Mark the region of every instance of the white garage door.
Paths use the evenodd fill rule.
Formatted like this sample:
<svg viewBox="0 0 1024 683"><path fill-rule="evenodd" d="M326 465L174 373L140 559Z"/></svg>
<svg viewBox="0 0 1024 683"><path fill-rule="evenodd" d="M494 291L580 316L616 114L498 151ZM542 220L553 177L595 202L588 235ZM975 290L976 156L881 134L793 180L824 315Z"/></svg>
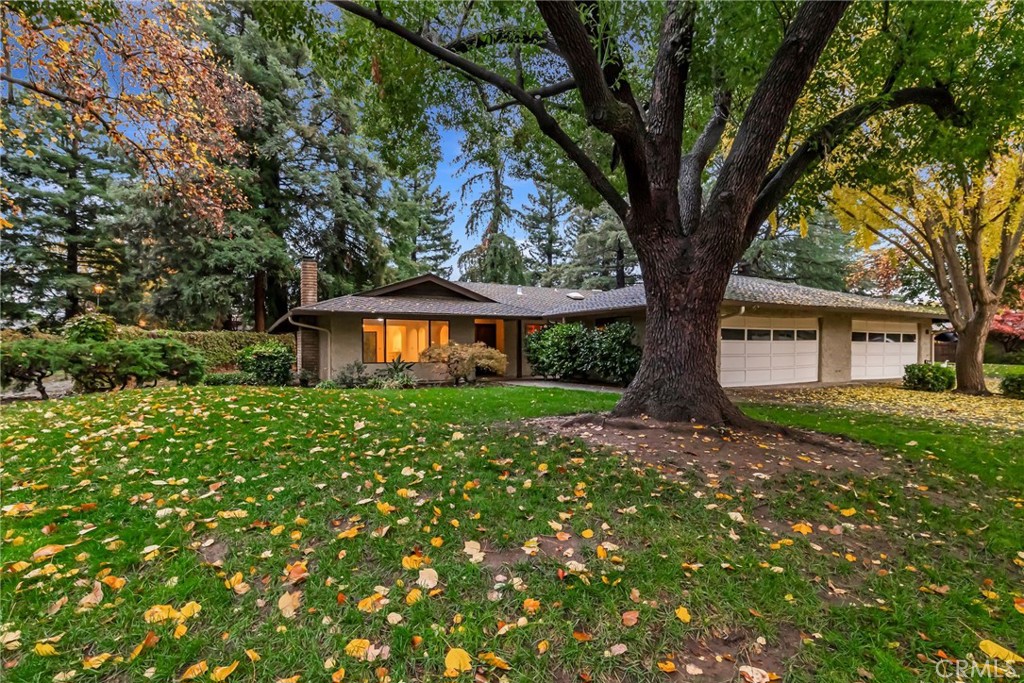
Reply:
<svg viewBox="0 0 1024 683"><path fill-rule="evenodd" d="M818 380L818 319L763 318L735 316L723 320L720 335L720 380L723 386L752 386L812 382Z"/></svg>
<svg viewBox="0 0 1024 683"><path fill-rule="evenodd" d="M902 377L905 365L918 363L918 348L917 327L916 323L902 323L853 320L852 342L851 376L853 380L868 379L889 379Z"/></svg>

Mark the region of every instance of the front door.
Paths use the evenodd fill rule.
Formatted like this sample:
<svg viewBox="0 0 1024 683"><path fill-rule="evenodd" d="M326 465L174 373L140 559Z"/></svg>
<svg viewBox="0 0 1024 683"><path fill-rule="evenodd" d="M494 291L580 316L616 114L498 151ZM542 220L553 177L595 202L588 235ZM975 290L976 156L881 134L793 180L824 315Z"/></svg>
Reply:
<svg viewBox="0 0 1024 683"><path fill-rule="evenodd" d="M482 342L489 347L493 348L497 348L497 327L496 323L475 323L475 342Z"/></svg>

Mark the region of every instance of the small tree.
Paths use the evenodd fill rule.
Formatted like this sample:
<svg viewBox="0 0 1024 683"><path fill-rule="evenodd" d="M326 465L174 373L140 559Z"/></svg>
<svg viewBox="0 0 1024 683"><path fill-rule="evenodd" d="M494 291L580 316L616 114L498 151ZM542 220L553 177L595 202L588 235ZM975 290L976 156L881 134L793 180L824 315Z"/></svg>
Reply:
<svg viewBox="0 0 1024 683"><path fill-rule="evenodd" d="M1008 310L996 314L993 319L991 333L1003 346L1007 353L1012 353L1024 348L1024 311Z"/></svg>
<svg viewBox="0 0 1024 683"><path fill-rule="evenodd" d="M25 339L27 340L0 344L0 384L4 388L13 385L18 392L30 386L34 386L42 399L47 400L48 396L43 380L52 375L60 366L61 345L45 339Z"/></svg>
<svg viewBox="0 0 1024 683"><path fill-rule="evenodd" d="M1016 150L991 157L982 172L972 175L953 168L934 167L910 170L905 180L883 188L857 189L835 188L832 195L837 217L847 230L857 233L859 245L870 250L878 240L895 247L934 280L943 306L958 337L956 356L957 392L988 394L983 369L984 346L1024 236L1024 151Z"/></svg>
<svg viewBox="0 0 1024 683"><path fill-rule="evenodd" d="M452 382L457 385L462 381L469 382L474 375L477 368L482 368L499 375L503 375L507 366L507 357L499 351L488 346L481 342L470 344L464 344L452 343L429 346L420 356L421 362L437 362L446 364L447 373Z"/></svg>

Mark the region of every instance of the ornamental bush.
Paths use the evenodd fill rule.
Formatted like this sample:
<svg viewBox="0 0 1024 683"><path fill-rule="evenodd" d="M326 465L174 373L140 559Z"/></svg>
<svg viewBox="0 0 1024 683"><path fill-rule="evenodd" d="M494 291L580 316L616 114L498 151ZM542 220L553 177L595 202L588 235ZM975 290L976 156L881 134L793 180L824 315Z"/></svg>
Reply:
<svg viewBox="0 0 1024 683"><path fill-rule="evenodd" d="M506 355L482 342L478 342L471 344L464 344L452 343L429 346L420 356L421 362L435 362L445 364L447 373L452 382L457 385L462 381L468 382L475 378L475 370L481 368L500 376L504 375L507 365L507 359Z"/></svg>
<svg viewBox="0 0 1024 683"><path fill-rule="evenodd" d="M560 323L547 326L528 336L525 341L525 355L535 373L545 377L560 379L585 379L589 374L595 351L595 331L579 323Z"/></svg>
<svg viewBox="0 0 1024 683"><path fill-rule="evenodd" d="M70 318L63 326L63 335L67 341L74 343L99 342L104 342L114 338L117 327L113 318L104 314L94 313L87 313Z"/></svg>
<svg viewBox="0 0 1024 683"><path fill-rule="evenodd" d="M246 332L221 330L212 331L147 330L137 327L123 326L117 328L115 339L168 338L178 340L202 355L205 361L206 367L211 369L228 368L233 369L236 365L239 352L244 348L262 343L273 342L285 345L294 352L294 337L290 335L273 335L262 332Z"/></svg>
<svg viewBox="0 0 1024 683"><path fill-rule="evenodd" d="M43 380L52 375L61 367L63 361L62 354L64 349L61 343L49 340L26 338L20 341L0 343L0 385L5 389L12 385L19 392L33 385L43 399L47 399L48 395Z"/></svg>
<svg viewBox="0 0 1024 683"><path fill-rule="evenodd" d="M1000 385L1001 392L1004 396L1020 399L1024 399L1024 375L1009 375L1002 378Z"/></svg>
<svg viewBox="0 0 1024 683"><path fill-rule="evenodd" d="M618 385L626 385L631 381L639 368L642 352L641 348L632 341L637 333L632 324L625 322L615 322L595 332L595 352L591 367L591 374L599 380Z"/></svg>
<svg viewBox="0 0 1024 683"><path fill-rule="evenodd" d="M88 393L108 391L126 388L133 383L137 386L153 385L168 370L163 361L161 350L154 345L139 341L112 340L104 342L67 343L63 368L74 380L77 389Z"/></svg>
<svg viewBox="0 0 1024 683"><path fill-rule="evenodd" d="M241 371L250 374L260 384L278 386L286 385L290 381L293 358L293 352L288 346L274 341L268 341L249 346L241 350L238 355L238 365Z"/></svg>
<svg viewBox="0 0 1024 683"><path fill-rule="evenodd" d="M903 386L908 389L921 391L938 392L951 390L955 386L956 378L954 367L943 364L912 364L906 366L903 379Z"/></svg>

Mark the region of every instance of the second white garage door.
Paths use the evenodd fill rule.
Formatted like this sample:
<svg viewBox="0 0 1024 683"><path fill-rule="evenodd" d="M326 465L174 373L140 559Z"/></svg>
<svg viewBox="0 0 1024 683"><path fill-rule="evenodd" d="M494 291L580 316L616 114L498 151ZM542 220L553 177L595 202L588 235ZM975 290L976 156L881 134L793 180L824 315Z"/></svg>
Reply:
<svg viewBox="0 0 1024 683"><path fill-rule="evenodd" d="M735 316L723 320L720 335L720 380L723 386L757 386L818 381L818 320L813 318L800 319L790 318L762 318Z"/></svg>
<svg viewBox="0 0 1024 683"><path fill-rule="evenodd" d="M851 376L853 380L866 379L884 379L899 378L903 376L905 365L918 363L918 350L917 327L916 323L902 323L854 320L851 344Z"/></svg>

